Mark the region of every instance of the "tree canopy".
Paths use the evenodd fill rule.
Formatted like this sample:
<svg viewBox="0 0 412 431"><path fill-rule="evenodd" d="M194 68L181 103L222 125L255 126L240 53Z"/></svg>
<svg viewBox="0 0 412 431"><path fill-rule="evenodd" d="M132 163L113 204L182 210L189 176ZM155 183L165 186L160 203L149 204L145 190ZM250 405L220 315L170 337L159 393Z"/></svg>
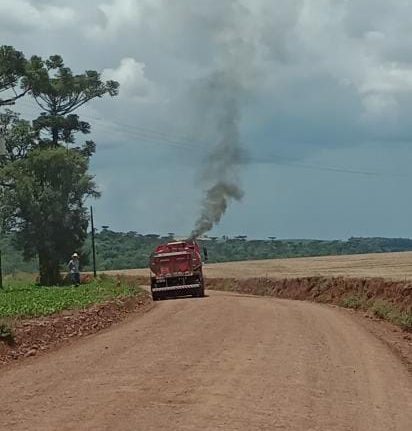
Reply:
<svg viewBox="0 0 412 431"><path fill-rule="evenodd" d="M4 99L0 97L0 106L13 104L17 99L24 96L29 90L22 81L22 79L25 75L27 62L22 52L16 50L10 46L0 46L0 94L4 92L8 92Z"/></svg>
<svg viewBox="0 0 412 431"><path fill-rule="evenodd" d="M118 94L119 84L115 81L110 81L103 82L99 73L95 71L88 70L81 74L73 74L70 68L65 66L61 56L55 55L44 61L38 57L35 58L42 67L42 73L35 75L33 74L29 76L28 81L30 88L30 92L40 107L46 112L56 115L66 115L72 112L91 100L97 97L101 97L107 94L114 96Z"/></svg>
<svg viewBox="0 0 412 431"><path fill-rule="evenodd" d="M34 132L29 121L24 120L17 114L8 109L6 109L4 113L0 113L0 125L2 125L2 136L4 148L2 153L0 153L0 167L8 163L24 158L35 145L34 136L35 138Z"/></svg>
<svg viewBox="0 0 412 431"><path fill-rule="evenodd" d="M88 215L84 205L85 198L92 196L98 196L92 176L88 172L88 159L74 150L68 152L63 148L43 150L37 149L29 152L27 157L9 164L2 169L0 178L4 179L13 186L10 191L6 189L2 196L2 206L7 217L6 221L8 229L16 232L16 243L23 251L26 258L39 257L39 265L42 284L52 284L59 280L59 263L63 261L76 249L80 249L87 235Z"/></svg>
<svg viewBox="0 0 412 431"><path fill-rule="evenodd" d="M15 242L27 259L38 257L41 283L47 285L58 283L60 266L74 251L80 249L87 235L88 213L84 203L87 197L99 197L93 178L88 172L90 159L95 152L96 144L89 140L77 144L76 135L90 133L90 124L80 120L74 111L95 98L117 95L119 84L114 81L102 81L99 72L89 70L81 74L75 74L66 66L60 56L54 55L45 60L34 55L28 62L22 53L4 45L0 50L0 90L9 94L11 90L15 96L0 100L0 105L11 104L26 94L32 96L42 110L40 116L31 122L21 119L18 114L8 110L0 114L0 134L4 148L0 158L0 215L3 228L14 232Z"/></svg>
<svg viewBox="0 0 412 431"><path fill-rule="evenodd" d="M56 146L60 143L70 144L74 143L74 134L78 132L85 134L91 132L89 123L79 120L78 116L72 113L83 105L96 98L100 98L105 95L114 96L118 94L119 84L115 81L102 81L99 72L87 70L82 74L73 74L70 68L65 66L62 57L55 55L44 61L36 57L37 64L41 65L42 73L30 75L27 82L30 89L30 93L42 111L41 115L33 123L35 129L44 144Z"/></svg>

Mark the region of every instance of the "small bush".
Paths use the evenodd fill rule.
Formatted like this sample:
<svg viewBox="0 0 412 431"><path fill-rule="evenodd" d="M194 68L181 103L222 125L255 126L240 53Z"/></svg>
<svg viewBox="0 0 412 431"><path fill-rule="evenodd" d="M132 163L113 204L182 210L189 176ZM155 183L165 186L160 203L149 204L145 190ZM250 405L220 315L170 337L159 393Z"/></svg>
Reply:
<svg viewBox="0 0 412 431"><path fill-rule="evenodd" d="M372 304L371 309L374 315L382 319L393 321L395 313L392 305L387 303L387 302L381 300L377 300Z"/></svg>
<svg viewBox="0 0 412 431"><path fill-rule="evenodd" d="M375 316L380 318L391 322L399 326L404 330L408 331L412 331L412 313L405 311L400 311L393 305L387 302L380 300L374 302L371 306L371 310Z"/></svg>
<svg viewBox="0 0 412 431"><path fill-rule="evenodd" d="M340 305L346 308L357 309L361 309L365 307L365 299L359 296L348 296L350 297L343 298Z"/></svg>
<svg viewBox="0 0 412 431"><path fill-rule="evenodd" d="M395 323L400 326L403 330L408 331L412 331L412 313L404 312L397 315L394 322Z"/></svg>

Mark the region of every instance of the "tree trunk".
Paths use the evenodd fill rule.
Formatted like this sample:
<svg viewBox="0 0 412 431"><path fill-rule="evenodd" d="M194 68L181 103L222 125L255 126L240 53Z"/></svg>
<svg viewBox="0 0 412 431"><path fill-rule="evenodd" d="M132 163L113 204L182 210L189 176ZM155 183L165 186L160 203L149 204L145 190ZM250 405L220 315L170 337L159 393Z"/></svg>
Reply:
<svg viewBox="0 0 412 431"><path fill-rule="evenodd" d="M40 285L48 286L57 285L61 283L61 277L59 269L59 262L48 253L44 251L39 251L39 259L40 281Z"/></svg>
<svg viewBox="0 0 412 431"><path fill-rule="evenodd" d="M57 147L58 145L58 133L59 129L56 127L52 127L51 131L52 133L52 139L53 147Z"/></svg>

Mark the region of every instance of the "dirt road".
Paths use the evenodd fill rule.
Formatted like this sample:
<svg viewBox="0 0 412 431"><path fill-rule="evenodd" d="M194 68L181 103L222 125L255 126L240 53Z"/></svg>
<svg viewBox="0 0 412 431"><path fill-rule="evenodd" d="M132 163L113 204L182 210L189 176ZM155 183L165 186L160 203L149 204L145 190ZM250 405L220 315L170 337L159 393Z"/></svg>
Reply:
<svg viewBox="0 0 412 431"><path fill-rule="evenodd" d="M204 299L182 299L160 302L151 312L38 358L33 358L0 371L0 429L9 431L20 430L50 431L181 430L303 430L408 431L412 429L412 378L398 359L387 347L355 322L347 312L321 305L302 302L216 293Z"/></svg>

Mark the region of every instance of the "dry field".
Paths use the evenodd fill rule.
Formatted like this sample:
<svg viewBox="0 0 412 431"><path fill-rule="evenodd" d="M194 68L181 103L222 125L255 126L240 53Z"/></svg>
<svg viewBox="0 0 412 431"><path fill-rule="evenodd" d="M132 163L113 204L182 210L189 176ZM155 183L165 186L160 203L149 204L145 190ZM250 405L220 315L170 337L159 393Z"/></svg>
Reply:
<svg viewBox="0 0 412 431"><path fill-rule="evenodd" d="M257 277L278 278L288 278L318 276L376 277L381 277L396 280L412 280L412 252L403 252L399 253L386 253L353 255L301 258L278 259L251 261L231 262L205 265L205 276L211 278L253 278ZM133 275L148 275L148 269L135 269L121 272Z"/></svg>

